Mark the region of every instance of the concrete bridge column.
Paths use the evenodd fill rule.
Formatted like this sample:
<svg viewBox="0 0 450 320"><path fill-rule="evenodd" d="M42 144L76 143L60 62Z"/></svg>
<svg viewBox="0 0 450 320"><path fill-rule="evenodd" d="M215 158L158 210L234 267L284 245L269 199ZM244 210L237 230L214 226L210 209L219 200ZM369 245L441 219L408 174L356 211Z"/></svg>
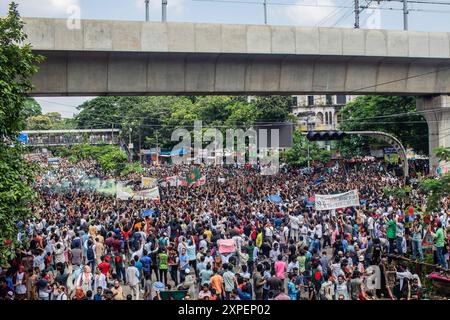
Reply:
<svg viewBox="0 0 450 320"><path fill-rule="evenodd" d="M430 173L435 173L439 165L438 159L436 157L433 149L440 146L450 147L450 96L444 95L438 96L426 96L417 98L416 103L417 111L421 113L427 121L429 132L428 138L429 140L430 168Z"/></svg>

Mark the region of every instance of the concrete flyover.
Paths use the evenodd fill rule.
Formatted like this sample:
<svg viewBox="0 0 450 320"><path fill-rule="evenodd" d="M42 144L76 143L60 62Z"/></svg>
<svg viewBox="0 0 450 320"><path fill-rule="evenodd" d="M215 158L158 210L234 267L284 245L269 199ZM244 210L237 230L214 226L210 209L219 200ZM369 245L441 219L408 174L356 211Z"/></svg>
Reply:
<svg viewBox="0 0 450 320"><path fill-rule="evenodd" d="M437 94L450 93L450 33L434 33L386 30L290 27L279 26L142 22L83 20L80 29L71 30L67 28L65 19L27 18L25 27L35 51L47 57L34 81L35 89L32 95L113 95L210 94L287 94L318 93L391 94Z"/></svg>
<svg viewBox="0 0 450 320"><path fill-rule="evenodd" d="M418 108L423 111L430 129L430 147L438 145L450 146L450 112L448 95L450 91L450 33L405 31L249 25L82 20L80 29L68 29L65 19L26 18L24 27L35 52L42 54L48 58L41 64L39 73L33 78L34 90L30 95L39 96L153 95L236 94L392 94L426 96L418 99ZM434 157L431 162L436 166Z"/></svg>

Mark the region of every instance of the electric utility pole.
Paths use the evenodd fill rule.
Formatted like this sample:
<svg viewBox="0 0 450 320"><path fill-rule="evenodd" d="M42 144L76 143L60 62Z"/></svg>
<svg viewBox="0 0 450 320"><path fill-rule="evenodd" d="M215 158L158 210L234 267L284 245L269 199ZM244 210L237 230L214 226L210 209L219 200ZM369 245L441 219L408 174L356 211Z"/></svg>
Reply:
<svg viewBox="0 0 450 320"><path fill-rule="evenodd" d="M132 131L132 127L130 127L129 130L129 142L128 146L129 156L129 162L132 162L132 150L134 146L133 147L132 139L132 135L131 137Z"/></svg>
<svg viewBox="0 0 450 320"><path fill-rule="evenodd" d="M162 0L162 22L166 22L167 20L167 7L168 1L166 0Z"/></svg>
<svg viewBox="0 0 450 320"><path fill-rule="evenodd" d="M403 22L404 30L408 30L408 9L407 0L403 0Z"/></svg>
<svg viewBox="0 0 450 320"><path fill-rule="evenodd" d="M148 23L149 19L149 1L151 0L145 0L145 21L147 21Z"/></svg>
<svg viewBox="0 0 450 320"><path fill-rule="evenodd" d="M359 0L354 0L354 5L355 21L354 28L359 29L360 27L360 13Z"/></svg>
<svg viewBox="0 0 450 320"><path fill-rule="evenodd" d="M267 24L267 0L265 0L263 1L264 11L264 24L268 25Z"/></svg>

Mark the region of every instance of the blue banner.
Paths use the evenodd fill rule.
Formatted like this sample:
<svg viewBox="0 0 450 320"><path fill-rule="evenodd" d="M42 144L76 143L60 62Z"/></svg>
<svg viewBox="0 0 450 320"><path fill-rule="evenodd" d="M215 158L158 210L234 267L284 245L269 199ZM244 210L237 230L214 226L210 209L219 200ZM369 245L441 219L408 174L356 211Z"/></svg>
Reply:
<svg viewBox="0 0 450 320"><path fill-rule="evenodd" d="M27 143L28 145L28 134L24 133L20 133L18 136L18 141L21 142L26 145Z"/></svg>
<svg viewBox="0 0 450 320"><path fill-rule="evenodd" d="M282 202L282 200L280 196L278 195L269 195L268 198L269 201L273 203L277 203L277 204Z"/></svg>

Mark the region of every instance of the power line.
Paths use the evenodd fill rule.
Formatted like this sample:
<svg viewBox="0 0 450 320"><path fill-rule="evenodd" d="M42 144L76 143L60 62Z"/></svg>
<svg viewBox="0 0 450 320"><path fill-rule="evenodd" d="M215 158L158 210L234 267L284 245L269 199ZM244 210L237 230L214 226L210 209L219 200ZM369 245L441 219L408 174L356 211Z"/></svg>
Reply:
<svg viewBox="0 0 450 320"><path fill-rule="evenodd" d="M268 2L267 0L259 1L237 0L191 0L198 2L233 3L241 4L262 5L264 8L264 23L267 24L267 6L292 6L305 7L328 8L335 8L335 10L329 14L333 16L343 9L352 9L344 13L342 17L335 22L332 26L334 27L341 22L346 20L353 12L355 16L355 28L359 28L360 24L359 22L361 13L366 9L392 11L403 11L403 26L404 30L408 30L408 14L413 11L415 12L430 13L450 13L450 11L441 10L419 9L413 9L408 7L408 3L412 3L426 5L450 5L450 3L442 2L434 2L415 0L376 0L378 3L383 2L400 2L403 4L402 8L385 7L375 6L369 6L374 0L366 1L366 5L360 6L359 4L359 0L354 0L354 6L344 5L327 5L299 3L273 2ZM328 16L319 21L318 25L321 25L328 17Z"/></svg>
<svg viewBox="0 0 450 320"><path fill-rule="evenodd" d="M272 2L266 2L267 6L295 6L306 7L310 7L337 8L352 8L350 7L338 5L322 5L308 4L294 3ZM206 2L227 3L233 3L246 4L259 5L263 5L264 3L265 2L257 1L235 0L193 0L191 1L200 2Z"/></svg>
<svg viewBox="0 0 450 320"><path fill-rule="evenodd" d="M346 20L353 12L353 8L349 8L351 9L346 12L348 13L344 13L344 15L339 19L332 24L331 27L335 27L337 25L341 22Z"/></svg>
<svg viewBox="0 0 450 320"><path fill-rule="evenodd" d="M338 15L342 10L343 12L343 8L337 8L331 12L326 16L320 20L317 24L317 26L319 26L323 24L324 22L333 17ZM350 0L350 4L351 2L353 0Z"/></svg>

